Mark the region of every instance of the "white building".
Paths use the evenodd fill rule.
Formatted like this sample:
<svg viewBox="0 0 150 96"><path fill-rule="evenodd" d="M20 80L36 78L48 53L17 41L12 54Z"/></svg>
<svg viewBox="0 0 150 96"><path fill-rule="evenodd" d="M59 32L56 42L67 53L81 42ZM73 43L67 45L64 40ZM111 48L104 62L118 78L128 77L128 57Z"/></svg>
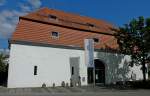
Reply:
<svg viewBox="0 0 150 96"><path fill-rule="evenodd" d="M20 19L15 32L14 32L10 41L10 54L9 65L8 84L8 88L27 87L41 87L44 83L48 86L53 86L54 83L57 86L61 86L62 82L70 84L70 80L74 84L78 84L80 80L81 85L87 85L93 83L93 74L92 76L93 69L87 67L86 62L84 46L84 40L89 38L94 40L94 46L95 50L94 54L95 70L95 80L96 84L108 84L115 83L118 81L125 81L138 80L142 79L142 70L140 70L141 66L137 66L131 67L129 66L130 58L129 56L120 54L115 51L118 47L117 42L113 35L113 32L110 30L113 26L105 21L93 19L88 17L81 16L60 11L51 9L44 8L29 14L20 18Z"/></svg>

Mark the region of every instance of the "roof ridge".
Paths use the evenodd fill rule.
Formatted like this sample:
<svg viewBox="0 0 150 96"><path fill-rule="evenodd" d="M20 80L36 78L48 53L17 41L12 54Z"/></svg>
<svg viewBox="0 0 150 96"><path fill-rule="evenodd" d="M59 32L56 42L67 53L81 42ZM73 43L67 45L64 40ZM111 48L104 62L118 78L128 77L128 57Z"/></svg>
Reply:
<svg viewBox="0 0 150 96"><path fill-rule="evenodd" d="M83 19L84 18L85 20L85 18L90 20L94 20L94 22L93 23L98 21L99 22L107 24L106 25L115 27L113 24L105 20L100 19L96 18L94 18L87 16L75 13L71 12L63 11L65 10L54 9L46 7L42 7L44 8L41 8L33 12L29 13L30 14L36 13L40 13L44 11L54 11L58 13L58 12L61 13L62 13L69 16L70 15L76 17L81 17ZM86 21L86 23L91 23L93 22ZM23 17L27 16L25 15L26 16L21 16Z"/></svg>

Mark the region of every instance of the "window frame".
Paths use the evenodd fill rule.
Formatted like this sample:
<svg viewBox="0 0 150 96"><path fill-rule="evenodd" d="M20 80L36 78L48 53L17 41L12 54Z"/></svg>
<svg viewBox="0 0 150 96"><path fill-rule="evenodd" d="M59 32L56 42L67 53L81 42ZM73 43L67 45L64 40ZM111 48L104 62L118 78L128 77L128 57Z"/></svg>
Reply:
<svg viewBox="0 0 150 96"><path fill-rule="evenodd" d="M59 38L60 33L56 31L52 31L51 33L51 37L54 38ZM57 36L52 34L57 33Z"/></svg>
<svg viewBox="0 0 150 96"><path fill-rule="evenodd" d="M93 39L94 43L99 43L100 42L99 38L95 37ZM94 41L97 40L99 41Z"/></svg>
<svg viewBox="0 0 150 96"><path fill-rule="evenodd" d="M34 66L34 75L37 75L38 66Z"/></svg>
<svg viewBox="0 0 150 96"><path fill-rule="evenodd" d="M74 75L74 66L72 66L71 69L71 75Z"/></svg>
<svg viewBox="0 0 150 96"><path fill-rule="evenodd" d="M89 28L93 28L97 26L96 25L91 23L86 23L87 26L89 26Z"/></svg>
<svg viewBox="0 0 150 96"><path fill-rule="evenodd" d="M57 16L50 14L49 13L48 18L51 20L57 20Z"/></svg>

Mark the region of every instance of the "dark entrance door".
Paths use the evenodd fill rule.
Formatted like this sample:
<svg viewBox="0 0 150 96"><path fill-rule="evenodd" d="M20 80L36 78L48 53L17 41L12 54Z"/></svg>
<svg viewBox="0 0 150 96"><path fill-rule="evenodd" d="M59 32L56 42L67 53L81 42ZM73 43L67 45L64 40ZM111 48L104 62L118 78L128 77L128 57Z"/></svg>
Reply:
<svg viewBox="0 0 150 96"><path fill-rule="evenodd" d="M97 60L94 60L95 68L95 83L98 83L96 84L101 83L105 83L105 64L101 61L99 59L95 59Z"/></svg>
<svg viewBox="0 0 150 96"><path fill-rule="evenodd" d="M93 82L93 68L88 68L88 84L92 84Z"/></svg>
<svg viewBox="0 0 150 96"><path fill-rule="evenodd" d="M98 83L96 84L101 83L105 83L105 75L103 74L105 74L103 69L95 69L95 83Z"/></svg>
<svg viewBox="0 0 150 96"><path fill-rule="evenodd" d="M105 83L105 66L103 62L98 59L96 59L95 61L94 59L95 69L95 83L98 84ZM88 83L91 84L93 83L93 68L88 68Z"/></svg>

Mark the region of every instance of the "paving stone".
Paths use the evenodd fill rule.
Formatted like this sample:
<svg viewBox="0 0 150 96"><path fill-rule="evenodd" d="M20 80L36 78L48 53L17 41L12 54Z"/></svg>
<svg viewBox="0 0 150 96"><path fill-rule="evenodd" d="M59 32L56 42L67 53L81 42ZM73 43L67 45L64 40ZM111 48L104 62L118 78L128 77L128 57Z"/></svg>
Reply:
<svg viewBox="0 0 150 96"><path fill-rule="evenodd" d="M70 93L71 91L67 89L69 88L65 87L57 87L58 90L62 90L62 92L66 93Z"/></svg>
<svg viewBox="0 0 150 96"><path fill-rule="evenodd" d="M0 96L150 96L150 90L141 89L137 90L130 89L126 90L120 90L116 89L114 90L101 87L91 87L85 86L87 87L82 86L84 87L58 87L52 88L54 87L42 88L9 88L11 89L4 88L0 88Z"/></svg>

